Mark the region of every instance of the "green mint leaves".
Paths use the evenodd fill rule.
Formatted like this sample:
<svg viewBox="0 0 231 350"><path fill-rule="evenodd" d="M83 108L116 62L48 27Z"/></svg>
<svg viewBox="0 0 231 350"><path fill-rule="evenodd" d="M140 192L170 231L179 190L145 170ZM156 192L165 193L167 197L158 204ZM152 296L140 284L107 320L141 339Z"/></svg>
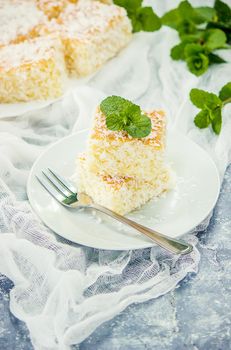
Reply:
<svg viewBox="0 0 231 350"><path fill-rule="evenodd" d="M181 1L178 7L169 11L163 15L161 19L157 16L151 7L142 7L143 0L114 0L115 4L125 8L132 24L133 32L145 31L152 32L160 29L162 24L170 27L178 31L181 42L172 48L171 53L172 59L185 61L190 72L197 76L204 74L211 64L216 64L225 63L225 60L212 51L217 50L224 48L230 48L231 40L231 8L225 3L220 0L215 0L214 7L203 6L201 7L193 7L188 0Z"/></svg>
<svg viewBox="0 0 231 350"><path fill-rule="evenodd" d="M172 48L171 53L171 57L175 60L183 60L187 63L188 68L194 75L199 76L206 72L210 65L215 63L217 64L226 62L221 57L213 53L213 51L218 49L227 48L227 44L231 41L231 10L228 5L219 0L215 1L214 8L208 7L200 7L194 8L187 0L180 2L178 7L166 13L162 18L162 24L166 25L178 31L181 42Z"/></svg>
<svg viewBox="0 0 231 350"><path fill-rule="evenodd" d="M193 8L191 4L186 0L181 2L180 2L179 6L175 9L171 10L165 14L162 18L162 22L163 24L172 28L178 31L180 35L189 34L194 34L197 30L197 25L213 20L216 16L216 9L208 7L203 7Z"/></svg>
<svg viewBox="0 0 231 350"><path fill-rule="evenodd" d="M149 135L151 131L151 122L150 118L142 114L141 110L139 106L119 96L109 96L102 101L100 105L101 111L105 114L106 118L106 125L108 129L115 131L125 131L134 138L141 138L145 137Z"/></svg>
<svg viewBox="0 0 231 350"><path fill-rule="evenodd" d="M224 86L223 86L219 93L219 96L213 93L198 89L192 89L190 93L190 97L191 101L195 106L202 110L194 117L194 122L197 127L202 129L207 127L211 124L213 130L216 134L220 134L221 129L222 125L222 116L221 112L224 105L231 102L231 82L229 82Z"/></svg>
<svg viewBox="0 0 231 350"><path fill-rule="evenodd" d="M204 73L208 68L209 64L209 60L202 46L198 44L187 44L184 49L184 54L185 60L190 71L194 74L198 76Z"/></svg>
<svg viewBox="0 0 231 350"><path fill-rule="evenodd" d="M215 3L214 8L216 11L216 18L208 23L207 28L218 28L223 30L227 37L227 41L230 45L231 43L231 8L225 3L219 0L216 0Z"/></svg>
<svg viewBox="0 0 231 350"><path fill-rule="evenodd" d="M142 1L144 0L113 0L116 5L126 8L127 14L131 21L133 29L133 32L137 32L142 31L152 32L160 29L161 25L161 21L159 17L155 14L152 8L153 7L142 7Z"/></svg>
<svg viewBox="0 0 231 350"><path fill-rule="evenodd" d="M224 103L226 104L231 102L231 82L228 83L221 89L219 93L219 97L223 102Z"/></svg>

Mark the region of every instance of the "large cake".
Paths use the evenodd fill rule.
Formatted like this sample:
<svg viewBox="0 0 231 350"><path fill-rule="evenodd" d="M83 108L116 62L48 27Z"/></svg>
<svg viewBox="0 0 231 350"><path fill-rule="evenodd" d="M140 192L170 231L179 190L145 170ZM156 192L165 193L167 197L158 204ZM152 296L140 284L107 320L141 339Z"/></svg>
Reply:
<svg viewBox="0 0 231 350"><path fill-rule="evenodd" d="M132 27L125 10L121 7L111 4L105 4L99 1L82 0L0 0L0 26L1 30L0 41L0 103L6 103L54 98L63 94L63 82L60 73L66 71L71 76L79 77L91 74L99 68L109 59L116 55L128 43L131 38ZM56 44L52 44L53 50L47 49L50 45L50 36L57 37ZM47 62L48 50L51 54L53 62Z"/></svg>

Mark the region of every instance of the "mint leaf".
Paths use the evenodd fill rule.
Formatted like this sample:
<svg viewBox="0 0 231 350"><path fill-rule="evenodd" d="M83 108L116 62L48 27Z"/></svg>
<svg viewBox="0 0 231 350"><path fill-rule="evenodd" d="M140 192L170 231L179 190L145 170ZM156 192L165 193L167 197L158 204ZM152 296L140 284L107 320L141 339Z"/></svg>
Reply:
<svg viewBox="0 0 231 350"><path fill-rule="evenodd" d="M191 18L193 16L193 12L194 10L191 4L186 0L179 2L178 10L181 17L181 18L185 18L186 17Z"/></svg>
<svg viewBox="0 0 231 350"><path fill-rule="evenodd" d="M188 34L196 32L196 24L200 24L212 19L216 13L216 11L209 7L205 7L193 8L191 4L187 1L181 1L178 7L168 12L162 16L162 23L168 26L177 30L182 34Z"/></svg>
<svg viewBox="0 0 231 350"><path fill-rule="evenodd" d="M214 20L209 23L208 22L207 28L218 28L224 31L226 35L228 44L229 43L231 43L231 8L225 3L219 0L216 0L215 3L214 7L216 11L217 15L217 16Z"/></svg>
<svg viewBox="0 0 231 350"><path fill-rule="evenodd" d="M199 43L203 38L203 31L201 30L197 30L195 33L191 34L183 34L185 33L181 34L179 32L179 35L182 41L184 41L190 43Z"/></svg>
<svg viewBox="0 0 231 350"><path fill-rule="evenodd" d="M205 31L204 36L205 45L206 49L211 50L209 51L223 47L225 44L227 39L225 34L222 30L218 29L209 29Z"/></svg>
<svg viewBox="0 0 231 350"><path fill-rule="evenodd" d="M215 3L214 7L216 11L218 19L218 22L224 23L230 25L231 23L231 8L225 3L219 0L216 0Z"/></svg>
<svg viewBox="0 0 231 350"><path fill-rule="evenodd" d="M133 32L135 33L141 31L142 31L142 24L139 20L136 15L132 15L130 18L132 23Z"/></svg>
<svg viewBox="0 0 231 350"><path fill-rule="evenodd" d="M209 60L207 56L206 54L205 56L204 50L202 46L198 44L188 44L185 46L184 53L187 65L189 69L194 75L198 76L204 73L208 68L209 64Z"/></svg>
<svg viewBox="0 0 231 350"><path fill-rule="evenodd" d="M190 51L193 48L190 48L190 50L187 50L186 49L188 45L187 44L184 51L186 58L186 62L189 69L194 75L199 76L203 74L208 68L209 64L209 60L207 56L204 54L199 52L191 55L190 57L189 53Z"/></svg>
<svg viewBox="0 0 231 350"><path fill-rule="evenodd" d="M148 7L138 8L136 20L141 23L141 27L143 31L152 32L160 29L161 25L161 21L159 17L154 13L152 8L150 7ZM135 30L138 31L140 30Z"/></svg>
<svg viewBox="0 0 231 350"><path fill-rule="evenodd" d="M162 23L163 24L177 30L181 22L181 16L178 10L179 9L173 9L163 15L161 19Z"/></svg>
<svg viewBox="0 0 231 350"><path fill-rule="evenodd" d="M142 0L114 0L114 3L117 5L125 8L130 19L132 24L133 32L137 32L142 31L152 32L160 29L161 25L161 21L159 17L155 14L152 8L153 7L142 7Z"/></svg>
<svg viewBox="0 0 231 350"><path fill-rule="evenodd" d="M231 102L231 86L231 82L229 82L224 86L223 86L219 93L219 98L223 101L230 100L229 102Z"/></svg>
<svg viewBox="0 0 231 350"><path fill-rule="evenodd" d="M179 3L178 9L182 20L192 22L190 23L199 24L206 22L206 15L208 15L208 8L200 8L202 7L197 8L193 8L191 4L187 1L183 1Z"/></svg>
<svg viewBox="0 0 231 350"><path fill-rule="evenodd" d="M178 60L180 59L184 60L185 59L185 55L184 50L187 44L191 44L194 43L195 45L195 41L198 41L201 35L200 33L196 33L198 34L190 35L183 35L182 38L182 42L175 46L171 49L171 56L174 60ZM198 52L202 52L203 50L199 44L199 50L192 48L193 52L189 52L189 54L195 53L195 51Z"/></svg>
<svg viewBox="0 0 231 350"><path fill-rule="evenodd" d="M130 136L138 138L146 137L151 131L151 122L150 118L142 114L140 107L130 101L123 98L119 96L109 96L101 102L100 107L101 111L105 114L106 120L106 125L108 129L115 131L120 131L122 130L127 131Z"/></svg>
<svg viewBox="0 0 231 350"><path fill-rule="evenodd" d="M202 46L198 44L190 43L192 44L188 44L185 46L184 53L186 57L188 57L197 55L201 53L204 53L204 50Z"/></svg>
<svg viewBox="0 0 231 350"><path fill-rule="evenodd" d="M181 42L181 43L175 46L174 46L171 50L170 56L171 54L172 59L177 60L184 60L185 55L184 54L184 49L187 43L188 42Z"/></svg>
<svg viewBox="0 0 231 350"><path fill-rule="evenodd" d="M138 118L135 118L135 120L132 120L126 127L125 125L125 129L128 133L128 134L134 138L142 138L148 136L151 130L151 121L149 117L142 115Z"/></svg>
<svg viewBox="0 0 231 350"><path fill-rule="evenodd" d="M204 6L206 7L198 7L194 9L197 15L197 16L201 18L201 21L205 22L209 22L216 18L216 10L214 8L208 7Z"/></svg>
<svg viewBox="0 0 231 350"><path fill-rule="evenodd" d="M123 117L116 113L112 114L109 114L106 119L106 125L108 129L115 131L119 131L123 130L125 124L124 121Z"/></svg>
<svg viewBox="0 0 231 350"><path fill-rule="evenodd" d="M194 88L190 90L190 99L193 104L197 107L202 109L206 105L206 101L208 101L210 99L209 92L200 89Z"/></svg>
<svg viewBox="0 0 231 350"><path fill-rule="evenodd" d="M116 114L120 115L124 113L128 113L129 109L131 108L135 109L135 113L140 112L140 107L125 99L119 96L114 96L114 95L106 98L101 102L100 107L101 111L106 115L113 114L117 113Z"/></svg>
<svg viewBox="0 0 231 350"><path fill-rule="evenodd" d="M209 59L209 64L215 64L213 63L217 64L226 63L226 61L224 59L217 55L212 53L209 53L208 57Z"/></svg>
<svg viewBox="0 0 231 350"><path fill-rule="evenodd" d="M195 24L191 21L187 19L188 20L182 20L178 27L178 31L181 38L184 34L185 35L195 34L197 29Z"/></svg>
<svg viewBox="0 0 231 350"><path fill-rule="evenodd" d="M231 81L221 89L220 94L220 98L213 93L198 89L192 89L190 93L190 98L193 104L202 110L195 116L194 121L195 125L200 128L204 128L208 127L211 123L213 131L218 135L220 133L222 125L222 116L221 111L226 101L231 102ZM222 102L222 98L224 98L223 104Z"/></svg>
<svg viewBox="0 0 231 350"><path fill-rule="evenodd" d="M220 134L221 129L222 125L222 119L221 112L221 108L218 108L213 111L212 112L212 128L213 130L217 135Z"/></svg>
<svg viewBox="0 0 231 350"><path fill-rule="evenodd" d="M113 0L114 4L116 4L118 6L123 7L127 10L128 14L135 12L140 6L141 8L142 2L144 0Z"/></svg>
<svg viewBox="0 0 231 350"><path fill-rule="evenodd" d="M197 107L202 109L206 107L207 107L212 110L220 106L221 106L221 101L219 97L216 94L212 93L199 89L198 89L195 88L190 91L190 98L192 103Z"/></svg>
<svg viewBox="0 0 231 350"><path fill-rule="evenodd" d="M194 119L194 122L197 127L201 129L204 128L208 127L211 122L210 119L209 115L209 111L206 109L201 110L199 113L198 113Z"/></svg>

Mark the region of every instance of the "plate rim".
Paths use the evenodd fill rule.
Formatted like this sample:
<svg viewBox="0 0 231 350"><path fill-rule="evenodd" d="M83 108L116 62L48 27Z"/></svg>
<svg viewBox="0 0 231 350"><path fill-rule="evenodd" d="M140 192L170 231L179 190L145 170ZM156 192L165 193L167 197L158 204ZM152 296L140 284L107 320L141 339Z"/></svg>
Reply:
<svg viewBox="0 0 231 350"><path fill-rule="evenodd" d="M154 242L150 241L150 243L147 241L140 245L140 247L134 247L132 248L124 247L120 249L111 247L112 248L103 248L95 244L90 246L81 242L73 241L64 234L59 232L52 228L50 224L48 223L41 217L39 212L37 212L34 206L32 197L30 187L33 171L37 164L44 155L49 152L50 149L61 143L66 141L66 140L74 137L79 134L85 133L90 131L90 128L84 128L68 135L58 140L47 147L39 156L34 162L30 170L27 181L26 190L28 199L32 210L40 219L52 232L54 234L69 241L69 242L87 247L98 249L117 251L122 251L135 250L149 248L156 246ZM211 206L210 210L206 214L202 220L198 225L190 227L186 232L173 238L180 238L191 231L207 218L214 208L217 202L220 193L221 187L221 182L219 174L218 169L213 159L208 152L204 149L198 144L186 135L179 131L173 128L166 131L168 132L172 132L180 134L183 138L190 142L206 155L209 159L214 169L214 176L216 172L217 187L216 196L214 196L213 204Z"/></svg>

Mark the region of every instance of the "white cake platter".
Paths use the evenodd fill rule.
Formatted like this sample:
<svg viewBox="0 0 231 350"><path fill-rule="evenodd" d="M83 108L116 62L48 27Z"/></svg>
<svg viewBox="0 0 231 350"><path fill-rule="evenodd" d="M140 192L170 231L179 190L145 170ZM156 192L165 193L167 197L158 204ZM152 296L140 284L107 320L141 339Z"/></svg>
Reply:
<svg viewBox="0 0 231 350"><path fill-rule="evenodd" d="M57 234L73 242L90 247L113 250L126 250L144 248L153 246L153 242L131 229L127 227L89 209L78 211L69 210L62 206L46 192L34 176L41 174L42 170L48 167L52 168L61 174L70 178L76 170L75 164L76 156L85 149L88 130L84 130L63 139L49 147L37 160L32 167L28 181L27 190L29 200L33 209L47 226ZM207 153L195 143L185 136L175 131L168 132L167 156L176 174L177 179L175 188L159 199L152 200L138 210L127 216L140 223L172 237L180 237L198 225L206 218L213 208L217 200L220 189L219 176L215 165Z"/></svg>
<svg viewBox="0 0 231 350"><path fill-rule="evenodd" d="M73 78L67 80L63 95L57 98L40 101L21 102L19 103L0 103L0 119L2 118L6 118L20 116L30 112L42 109L50 105L63 98L66 94L70 94L73 90L81 86L83 86L87 84L87 83L96 73L93 74L85 78L81 78L77 79Z"/></svg>

